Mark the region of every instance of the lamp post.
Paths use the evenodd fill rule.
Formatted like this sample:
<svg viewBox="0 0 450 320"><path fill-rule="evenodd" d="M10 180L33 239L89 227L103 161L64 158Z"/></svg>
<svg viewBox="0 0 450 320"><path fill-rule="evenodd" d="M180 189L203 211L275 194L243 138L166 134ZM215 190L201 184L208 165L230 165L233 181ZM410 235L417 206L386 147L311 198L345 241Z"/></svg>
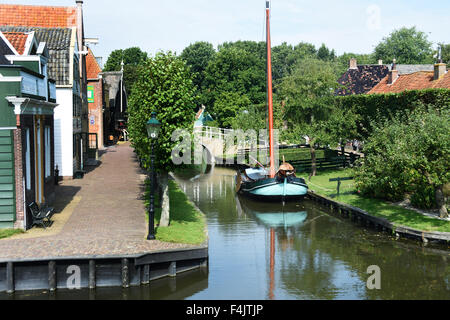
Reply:
<svg viewBox="0 0 450 320"><path fill-rule="evenodd" d="M154 201L155 177L154 166L154 161L155 157L154 152L154 142L158 139L159 133L161 127L161 123L156 119L156 114L154 111L151 115L151 119L148 121L146 125L148 136L151 140L151 184L150 195L149 218L149 230L147 240L155 240L154 227L154 216L155 212Z"/></svg>

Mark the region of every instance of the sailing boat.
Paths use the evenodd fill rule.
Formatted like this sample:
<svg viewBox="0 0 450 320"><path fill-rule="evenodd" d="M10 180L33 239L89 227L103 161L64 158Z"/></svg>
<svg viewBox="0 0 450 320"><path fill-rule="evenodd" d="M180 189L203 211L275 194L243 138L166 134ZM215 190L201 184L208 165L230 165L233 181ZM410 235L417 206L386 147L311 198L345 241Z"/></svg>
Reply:
<svg viewBox="0 0 450 320"><path fill-rule="evenodd" d="M240 171L236 177L236 192L255 199L263 201L285 201L301 199L307 194L308 190L305 180L295 176L295 170L290 164L284 162L276 173L275 166L273 120L273 103L272 80L271 51L270 22L270 1L266 1L266 16L267 38L267 63L268 95L269 144L270 156L270 167L268 171L263 165L259 164L259 168L251 168Z"/></svg>

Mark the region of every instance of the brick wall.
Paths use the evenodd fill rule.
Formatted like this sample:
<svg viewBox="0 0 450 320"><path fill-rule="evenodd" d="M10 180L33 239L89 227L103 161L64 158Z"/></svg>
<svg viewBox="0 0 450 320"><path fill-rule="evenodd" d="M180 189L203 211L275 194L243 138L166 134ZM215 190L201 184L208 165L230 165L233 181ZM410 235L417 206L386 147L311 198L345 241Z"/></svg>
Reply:
<svg viewBox="0 0 450 320"><path fill-rule="evenodd" d="M91 81L87 84L94 87L94 103L89 103L89 133L97 133L98 137L98 148L104 148L103 118L103 100L102 83L101 79L98 81ZM95 122L93 125L91 121Z"/></svg>
<svg viewBox="0 0 450 320"><path fill-rule="evenodd" d="M25 229L24 219L25 219L24 197L23 180L24 177L23 172L22 134L22 131L19 127L18 129L14 130L14 150L15 172L15 183L16 205L16 217L15 228L21 229Z"/></svg>

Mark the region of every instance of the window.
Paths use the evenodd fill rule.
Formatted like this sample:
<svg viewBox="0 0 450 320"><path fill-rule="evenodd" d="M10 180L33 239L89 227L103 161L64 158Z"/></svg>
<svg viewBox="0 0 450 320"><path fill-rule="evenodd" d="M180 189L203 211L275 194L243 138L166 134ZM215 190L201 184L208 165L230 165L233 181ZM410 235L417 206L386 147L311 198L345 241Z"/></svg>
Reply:
<svg viewBox="0 0 450 320"><path fill-rule="evenodd" d="M31 163L30 144L30 129L26 127L25 132L26 141L25 146L25 166L26 184L26 188L27 190L31 190Z"/></svg>
<svg viewBox="0 0 450 320"><path fill-rule="evenodd" d="M51 130L50 126L46 126L45 129L44 134L45 154L45 178L51 177Z"/></svg>

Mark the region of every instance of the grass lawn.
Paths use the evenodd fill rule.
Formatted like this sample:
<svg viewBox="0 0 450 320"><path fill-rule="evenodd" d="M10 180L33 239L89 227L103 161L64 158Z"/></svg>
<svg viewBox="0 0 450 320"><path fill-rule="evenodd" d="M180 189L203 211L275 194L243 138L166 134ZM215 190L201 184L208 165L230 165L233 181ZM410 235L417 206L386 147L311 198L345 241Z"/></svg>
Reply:
<svg viewBox="0 0 450 320"><path fill-rule="evenodd" d="M395 225L400 225L424 231L429 231L450 232L450 222L428 217L414 211L403 208L386 202L382 200L363 197L358 194L353 181L341 181L340 196L337 196L337 182L329 182L329 179L340 177L352 177L353 173L351 169L338 170L319 172L317 176L308 181L308 174L300 174L299 176L305 178L311 190L318 194L331 198L339 202L351 205L360 208L365 211L374 216L385 218L390 221Z"/></svg>
<svg viewBox="0 0 450 320"><path fill-rule="evenodd" d="M167 242L188 244L199 245L205 242L206 238L206 221L202 212L198 211L194 205L189 200L182 190L180 189L175 181L169 180L170 214L170 227L158 227L159 222L161 215L161 208L155 208L155 231L156 239L160 241ZM155 204L159 204L158 196L155 192ZM146 193L147 205L149 201L149 192ZM147 222L148 220L148 213L147 215Z"/></svg>
<svg viewBox="0 0 450 320"><path fill-rule="evenodd" d="M23 231L22 230L10 229L0 229L0 239L2 239L10 237L14 235L23 233Z"/></svg>

